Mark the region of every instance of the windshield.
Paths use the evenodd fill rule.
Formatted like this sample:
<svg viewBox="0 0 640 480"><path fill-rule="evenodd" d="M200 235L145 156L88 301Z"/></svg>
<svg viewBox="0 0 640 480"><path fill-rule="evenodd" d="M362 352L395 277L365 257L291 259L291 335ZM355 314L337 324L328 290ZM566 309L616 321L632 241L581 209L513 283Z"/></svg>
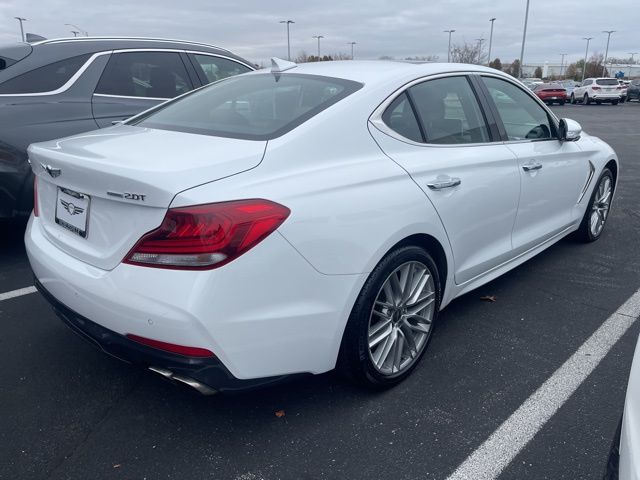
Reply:
<svg viewBox="0 0 640 480"><path fill-rule="evenodd" d="M612 79L600 79L596 80L596 83L599 85L607 85L612 86L610 85L617 86L618 84L618 80L616 79L610 78Z"/></svg>
<svg viewBox="0 0 640 480"><path fill-rule="evenodd" d="M360 83L347 80L320 76L288 74L251 74L232 77L213 84L155 110L131 123L142 127L251 140L268 140L284 134L362 87Z"/></svg>

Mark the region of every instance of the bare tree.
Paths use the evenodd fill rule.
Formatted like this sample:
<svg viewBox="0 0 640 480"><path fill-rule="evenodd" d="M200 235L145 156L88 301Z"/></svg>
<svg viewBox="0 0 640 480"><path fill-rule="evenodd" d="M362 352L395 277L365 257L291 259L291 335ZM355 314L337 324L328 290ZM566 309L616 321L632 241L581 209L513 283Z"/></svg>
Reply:
<svg viewBox="0 0 640 480"><path fill-rule="evenodd" d="M420 56L406 57L403 59L407 61L420 62L437 62L440 56L436 55L428 55L426 56Z"/></svg>
<svg viewBox="0 0 640 480"><path fill-rule="evenodd" d="M486 60L486 55L481 52L479 43L477 44L470 44L466 42L463 44L453 44L451 50L451 61L455 63L484 64Z"/></svg>

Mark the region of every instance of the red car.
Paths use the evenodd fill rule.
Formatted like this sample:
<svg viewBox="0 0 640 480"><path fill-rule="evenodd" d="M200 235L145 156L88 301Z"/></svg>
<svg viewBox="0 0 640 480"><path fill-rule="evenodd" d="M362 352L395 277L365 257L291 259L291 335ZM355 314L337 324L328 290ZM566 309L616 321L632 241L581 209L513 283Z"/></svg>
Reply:
<svg viewBox="0 0 640 480"><path fill-rule="evenodd" d="M554 103L558 103L560 105L564 105L567 99L566 89L562 85L554 83L545 83L536 85L533 91L541 100L550 105Z"/></svg>

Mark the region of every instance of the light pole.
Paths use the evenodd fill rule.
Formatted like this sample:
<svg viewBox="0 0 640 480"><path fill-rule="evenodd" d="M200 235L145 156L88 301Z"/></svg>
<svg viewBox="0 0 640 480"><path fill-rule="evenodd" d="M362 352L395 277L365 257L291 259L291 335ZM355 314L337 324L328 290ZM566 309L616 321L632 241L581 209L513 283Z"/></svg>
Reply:
<svg viewBox="0 0 640 480"><path fill-rule="evenodd" d="M476 39L478 42L478 64L479 64L483 63L481 61L482 43L484 40L484 38L480 38Z"/></svg>
<svg viewBox="0 0 640 480"><path fill-rule="evenodd" d="M312 37L312 38L317 39L317 53L318 61L320 61L320 39L324 38L324 36L320 35L317 35Z"/></svg>
<svg viewBox="0 0 640 480"><path fill-rule="evenodd" d="M609 35L608 36L605 55L604 59L603 64L602 76L605 76L606 64L607 59L608 57L608 53L610 38L611 34L615 32L616 31L612 30L610 31L604 31L601 33L606 33Z"/></svg>
<svg viewBox="0 0 640 480"><path fill-rule="evenodd" d="M561 53L561 60L560 73L559 77L560 76L562 80L564 63L564 59L567 54L565 53Z"/></svg>
<svg viewBox="0 0 640 480"><path fill-rule="evenodd" d="M628 76L630 79L631 75L631 70L632 66L634 63L634 56L639 53L637 52L628 52L631 56L629 68L629 74Z"/></svg>
<svg viewBox="0 0 640 480"><path fill-rule="evenodd" d="M27 20L26 18L18 17L13 17L18 20L20 24L21 38L22 42L25 42L25 39L23 26L23 22Z"/></svg>
<svg viewBox="0 0 640 480"><path fill-rule="evenodd" d="M520 63L519 68L520 72L519 73L519 78L522 78L523 64L523 59L525 47L526 36L528 17L530 0L527 0L523 32L523 37L522 41L520 57L519 61Z"/></svg>
<svg viewBox="0 0 640 480"><path fill-rule="evenodd" d="M77 37L80 32L72 30L71 33L75 36L73 37Z"/></svg>
<svg viewBox="0 0 640 480"><path fill-rule="evenodd" d="M448 51L447 62L450 63L451 45L451 35L456 31L453 29L449 29L451 30L445 30L444 33L448 33Z"/></svg>
<svg viewBox="0 0 640 480"><path fill-rule="evenodd" d="M587 41L585 55L582 72L582 76L581 83L583 83L585 75L587 60L589 46L590 40L594 37L585 37L582 39Z"/></svg>
<svg viewBox="0 0 640 480"><path fill-rule="evenodd" d="M287 54L288 61L291 61L290 48L290 24L296 23L294 21L290 20L284 20L279 22L279 23L284 24L286 24L287 36L287 48L288 56Z"/></svg>
<svg viewBox="0 0 640 480"><path fill-rule="evenodd" d="M66 26L70 26L76 29L78 32L79 33L83 34L83 35L88 37L88 32L82 29L76 25L75 24L65 23Z"/></svg>
<svg viewBox="0 0 640 480"><path fill-rule="evenodd" d="M494 17L489 20L491 23L490 37L489 41L488 56L488 63L492 62L491 61L492 40L493 34L494 25L494 21L497 19Z"/></svg>
<svg viewBox="0 0 640 480"><path fill-rule="evenodd" d="M351 60L354 60L354 45L356 44L358 44L354 41L350 42L346 42L348 43L346 44L351 46Z"/></svg>

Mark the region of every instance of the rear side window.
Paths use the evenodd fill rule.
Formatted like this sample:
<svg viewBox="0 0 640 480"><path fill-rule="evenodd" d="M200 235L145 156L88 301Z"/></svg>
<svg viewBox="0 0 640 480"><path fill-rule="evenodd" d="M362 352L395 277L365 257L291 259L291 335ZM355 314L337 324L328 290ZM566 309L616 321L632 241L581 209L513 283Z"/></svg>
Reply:
<svg viewBox="0 0 640 480"><path fill-rule="evenodd" d="M598 79L596 80L596 84L600 85L611 86L616 86L619 84L617 79L616 79L610 78L612 79Z"/></svg>
<svg viewBox="0 0 640 480"><path fill-rule="evenodd" d="M133 124L153 128L216 136L254 140L267 140L281 136L362 87L362 84L347 80L320 76L285 73L286 74L256 74L231 77L202 89L176 101L167 104L149 113Z"/></svg>
<svg viewBox="0 0 640 480"><path fill-rule="evenodd" d="M174 52L129 52L127 53L117 53L112 55L104 71L96 89L94 93L120 96L167 99L175 97L193 89L185 67L179 54Z"/></svg>
<svg viewBox="0 0 640 480"><path fill-rule="evenodd" d="M387 126L405 138L418 142L424 142L417 119L409 101L406 93L403 93L394 100L387 108L381 118Z"/></svg>
<svg viewBox="0 0 640 480"><path fill-rule="evenodd" d="M196 69L203 82L210 83L226 78L251 71L251 69L246 66L234 61L216 56L197 54L190 54Z"/></svg>
<svg viewBox="0 0 640 480"><path fill-rule="evenodd" d="M58 89L67 83L73 76L86 62L91 55L87 54L70 58L41 67L35 69L8 80L0 84L0 94L17 94L50 92Z"/></svg>
<svg viewBox="0 0 640 480"><path fill-rule="evenodd" d="M490 137L486 123L474 93L466 77L450 77L426 81L410 88L409 93L414 103L425 133L427 143L438 144L459 144L488 142Z"/></svg>

